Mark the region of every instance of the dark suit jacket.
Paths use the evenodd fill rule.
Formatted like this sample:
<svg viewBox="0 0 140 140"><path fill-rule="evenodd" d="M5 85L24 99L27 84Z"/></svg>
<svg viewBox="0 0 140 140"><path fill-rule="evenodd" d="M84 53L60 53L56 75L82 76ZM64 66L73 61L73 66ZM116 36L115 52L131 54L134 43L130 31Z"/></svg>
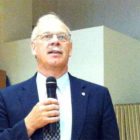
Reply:
<svg viewBox="0 0 140 140"><path fill-rule="evenodd" d="M118 129L116 121L115 113L114 112L113 107L109 93L107 89L101 86L79 79L74 77L70 75L71 92L72 104L72 120L73 118L72 127L72 140L119 140L119 136ZM35 104L39 101L37 92L36 79L36 75L30 79L26 81L10 87L0 91L0 140L28 140L28 138L24 121L25 116L29 113ZM34 140L42 140L42 129L38 129L32 136L31 139Z"/></svg>

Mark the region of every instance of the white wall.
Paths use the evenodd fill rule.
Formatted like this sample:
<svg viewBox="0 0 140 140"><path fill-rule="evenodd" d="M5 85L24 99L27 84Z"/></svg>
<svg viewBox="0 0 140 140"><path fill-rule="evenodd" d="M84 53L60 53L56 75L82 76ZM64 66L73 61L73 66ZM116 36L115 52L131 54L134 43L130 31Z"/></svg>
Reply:
<svg viewBox="0 0 140 140"><path fill-rule="evenodd" d="M119 103L140 102L140 41L134 39L120 33L112 30L108 28L104 28L104 46L105 60L104 64L105 74L104 72L105 80L105 84L110 90L113 96L114 101L118 103Z"/></svg>
<svg viewBox="0 0 140 140"><path fill-rule="evenodd" d="M73 74L87 80L103 85L103 71L104 73L103 66L103 27L96 27L98 28L93 28L85 29L74 31L72 33L73 39L72 37L73 43L73 54L70 60L69 67L69 71ZM24 40L22 40L6 43L0 46L1 49L0 54L0 60L1 58L0 64L0 68L6 70L9 77L10 77L12 84L22 81L31 76L35 71L35 60L31 54L30 47L29 48L30 42L29 38Z"/></svg>
<svg viewBox="0 0 140 140"><path fill-rule="evenodd" d="M35 61L35 60L31 53L30 44L30 40L28 39L23 39L25 40L21 40L8 43L4 43L0 45L0 69L6 70L8 76L12 84L14 84L22 81L25 80L30 77L36 72Z"/></svg>
<svg viewBox="0 0 140 140"><path fill-rule="evenodd" d="M139 63L140 57L140 41L136 40L117 32L105 27L101 26L100 27L77 30L72 32L73 38L73 54L70 60L69 65L69 71L74 75L86 80L94 82L108 87L109 89L114 103L131 103L140 102L140 87L139 89L140 81L140 67ZM30 43L29 39L21 40L13 42L2 44L0 46L0 68L6 70L9 77L12 83L13 84L24 80L28 78L33 75L36 71L35 60L31 53L29 45Z"/></svg>
<svg viewBox="0 0 140 140"><path fill-rule="evenodd" d="M98 26L100 27L93 28L89 28L73 31L72 33L73 39L72 37L73 43L73 54L70 60L69 71L73 74L79 77L92 82L97 83L101 85L104 85L104 64L103 39L103 26Z"/></svg>

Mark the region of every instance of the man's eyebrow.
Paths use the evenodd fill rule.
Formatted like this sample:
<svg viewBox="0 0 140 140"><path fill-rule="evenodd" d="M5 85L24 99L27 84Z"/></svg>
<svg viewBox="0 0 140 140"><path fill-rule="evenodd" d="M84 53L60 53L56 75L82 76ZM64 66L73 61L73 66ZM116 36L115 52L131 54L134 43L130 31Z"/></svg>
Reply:
<svg viewBox="0 0 140 140"><path fill-rule="evenodd" d="M53 34L50 32L44 32L41 34Z"/></svg>
<svg viewBox="0 0 140 140"><path fill-rule="evenodd" d="M59 32L44 32L40 34L58 34L62 33L65 34L69 34L66 32L61 31Z"/></svg>

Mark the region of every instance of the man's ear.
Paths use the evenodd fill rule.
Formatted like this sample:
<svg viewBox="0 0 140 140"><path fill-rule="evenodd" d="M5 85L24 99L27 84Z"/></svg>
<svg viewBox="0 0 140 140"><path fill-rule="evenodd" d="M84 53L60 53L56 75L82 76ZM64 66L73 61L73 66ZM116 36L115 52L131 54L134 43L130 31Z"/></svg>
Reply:
<svg viewBox="0 0 140 140"><path fill-rule="evenodd" d="M72 53L72 42L69 43L71 43L70 46L69 57L71 57Z"/></svg>
<svg viewBox="0 0 140 140"><path fill-rule="evenodd" d="M36 50L35 47L36 49L35 44L33 41L31 44L31 50L33 55L36 56Z"/></svg>

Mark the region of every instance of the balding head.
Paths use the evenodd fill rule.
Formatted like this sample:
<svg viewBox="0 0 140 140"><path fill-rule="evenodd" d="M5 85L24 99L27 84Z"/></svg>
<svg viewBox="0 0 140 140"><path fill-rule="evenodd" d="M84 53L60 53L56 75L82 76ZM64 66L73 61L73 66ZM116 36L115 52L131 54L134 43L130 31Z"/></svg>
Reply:
<svg viewBox="0 0 140 140"><path fill-rule="evenodd" d="M42 33L47 32L50 30L52 32L56 32L57 25L58 26L60 26L66 30L64 31L68 34L70 34L70 30L68 26L55 14L53 13L49 13L51 14L44 15L38 19L37 23L32 32L31 39L32 42L38 35L44 34Z"/></svg>

